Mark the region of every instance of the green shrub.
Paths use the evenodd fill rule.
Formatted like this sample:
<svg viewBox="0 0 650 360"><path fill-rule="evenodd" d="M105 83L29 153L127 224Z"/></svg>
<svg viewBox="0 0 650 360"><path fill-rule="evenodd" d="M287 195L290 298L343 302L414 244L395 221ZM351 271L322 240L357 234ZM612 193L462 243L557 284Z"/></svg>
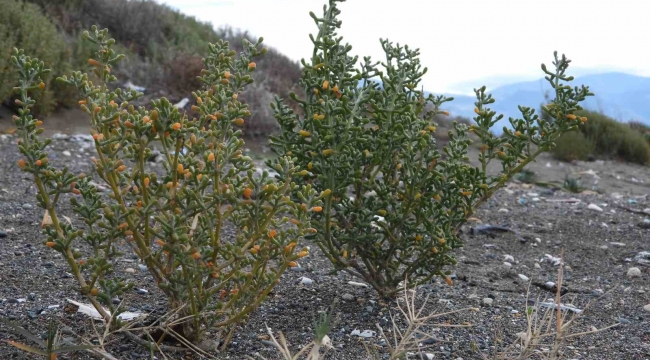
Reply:
<svg viewBox="0 0 650 360"><path fill-rule="evenodd" d="M621 123L600 113L587 111L582 111L579 115L588 117L588 120L580 130L588 140L592 142L594 146L594 154L600 156L621 159L625 161L642 164L650 162L650 146L645 140L642 134L634 130L627 124Z"/></svg>
<svg viewBox="0 0 650 360"><path fill-rule="evenodd" d="M633 121L629 123L630 128L642 134L642 135L646 141L646 142L650 143L650 126L648 126L640 122Z"/></svg>
<svg viewBox="0 0 650 360"><path fill-rule="evenodd" d="M12 88L18 80L18 72L11 66L11 52L13 48L19 47L39 58L51 69L54 76L60 75L68 70L68 56L65 40L57 31L56 27L49 18L42 14L40 8L32 4L16 0L0 0L0 100L8 99L12 94ZM39 114L47 114L59 103L69 104L68 92L59 92L58 86L52 83L53 76L47 76L42 79L46 86L46 90L36 95L37 105L33 110Z"/></svg>
<svg viewBox="0 0 650 360"><path fill-rule="evenodd" d="M386 57L379 63L365 57L360 61L350 55L351 46L342 42L336 31L341 25L337 3L342 0L331 0L322 17L311 14L318 27L318 34L311 37L314 47L312 58L303 61L304 68L300 82L306 97L291 96L301 105L303 115L297 114L278 99L272 104L282 132L271 139L271 148L281 156L292 156L303 171L302 182L321 192L325 205L313 212L312 223L318 232L311 236L337 269L362 278L383 296L394 296L404 280L416 283L426 281L434 276L443 276L451 283L443 267L456 263L451 251L462 245L457 235L460 227L473 212L527 164L551 147L560 134L576 128L583 121L571 113L582 108L577 104L590 94L587 87L573 88L565 84L573 79L565 74L570 60L555 55L553 71L541 67L555 91L555 99L543 109L554 121L540 120L531 108L521 107L522 119L511 119L512 129L504 129L505 136L497 137L489 130L501 117L486 107L495 101L483 88L476 90L475 124L471 126L455 123L442 157L436 146L434 117L441 114L440 105L453 99L440 96L424 95L418 83L427 70L420 63L418 50L380 40ZM482 142L479 169L468 164L467 148L471 145L470 131ZM487 176L486 169L490 161L501 161L503 172L496 176Z"/></svg>
<svg viewBox="0 0 650 360"><path fill-rule="evenodd" d="M572 131L564 134L556 141L556 146L551 149L551 154L556 158L562 161L586 160L588 156L594 154L595 147L592 141L586 138L582 132L578 131Z"/></svg>
<svg viewBox="0 0 650 360"><path fill-rule="evenodd" d="M261 38L255 45L245 40L239 57L223 40L210 46L201 78L202 90L193 93L197 103L192 110L199 115L192 119L177 109L165 98L152 101L150 109L136 108L129 103L141 95L133 91L111 90L107 85L117 79L109 70L124 57L115 53L106 30L99 31L95 28L83 35L98 48L95 56L88 60L97 83L93 83L88 75L78 72L58 80L77 89L80 107L88 114L98 158L93 160L98 181L103 181L111 191L110 196L101 196L88 176L54 168L49 162L45 148L51 140L40 140L41 123L29 113L35 104L28 94L42 87L40 80L47 72L44 65L16 50L13 61L20 73L20 116L14 118L21 138L19 148L24 157L17 164L33 176L38 190L37 200L52 220L45 224L46 245L62 255L77 280L80 289L106 321L120 326L112 300L131 286L112 273L112 261L117 252L116 244L125 241L145 265L169 301L170 311L183 326L183 337L198 343L206 331L220 330L224 348L232 338L236 325L261 303L277 283L285 270L307 254L307 249L297 250L296 241L306 233L313 233L307 212L321 203L309 186L298 187L291 180L298 172L288 157L277 160L278 181L273 181L265 171L261 176L254 176L252 160L242 154L241 126L251 110L236 97L252 80L255 64L252 59L265 52L260 48ZM83 229L59 220L58 203L64 194L71 195L72 209L86 225ZM154 146L163 152L162 172L152 172L145 164ZM74 249L84 243L92 249L84 254ZM291 201L291 192L301 198L300 202ZM112 319L102 306L102 302L112 312ZM227 227L234 229L235 235L222 230Z"/></svg>

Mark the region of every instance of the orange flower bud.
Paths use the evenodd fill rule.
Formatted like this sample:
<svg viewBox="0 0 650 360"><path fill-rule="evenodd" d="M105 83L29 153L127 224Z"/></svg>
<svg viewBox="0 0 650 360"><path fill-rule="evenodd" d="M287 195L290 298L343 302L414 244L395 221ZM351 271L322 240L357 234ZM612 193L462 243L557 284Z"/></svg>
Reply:
<svg viewBox="0 0 650 360"><path fill-rule="evenodd" d="M101 111L101 107L97 106L99 107L95 107L94 109L94 113L99 113Z"/></svg>
<svg viewBox="0 0 650 360"><path fill-rule="evenodd" d="M291 261L289 264L290 267L297 267L297 263L295 261Z"/></svg>
<svg viewBox="0 0 650 360"><path fill-rule="evenodd" d="M443 111L442 114L446 115L444 116L448 116L451 114L447 111Z"/></svg>
<svg viewBox="0 0 650 360"><path fill-rule="evenodd" d="M240 118L235 118L237 119L233 120L233 124L240 126L244 124L244 119Z"/></svg>
<svg viewBox="0 0 650 360"><path fill-rule="evenodd" d="M420 241L422 240L422 236L418 234L419 235L416 235L415 239L416 241Z"/></svg>
<svg viewBox="0 0 650 360"><path fill-rule="evenodd" d="M450 277L446 277L445 280L447 284L447 285L452 286L453 284L453 282L451 278Z"/></svg>
<svg viewBox="0 0 650 360"><path fill-rule="evenodd" d="M51 242L47 242L46 245L48 247L53 248L55 246L55 242L49 241Z"/></svg>
<svg viewBox="0 0 650 360"><path fill-rule="evenodd" d="M201 98L199 97L198 96L196 100L199 105L202 105L203 102Z"/></svg>
<svg viewBox="0 0 650 360"><path fill-rule="evenodd" d="M326 90L329 88L329 81L325 80L322 85L322 87L325 91Z"/></svg>
<svg viewBox="0 0 650 360"><path fill-rule="evenodd" d="M243 193L243 196L246 198L250 198L250 197L252 193L252 189L250 188L246 188Z"/></svg>
<svg viewBox="0 0 650 360"><path fill-rule="evenodd" d="M83 105L87 103L87 101L85 100L82 100L78 101L79 106L80 105Z"/></svg>
<svg viewBox="0 0 650 360"><path fill-rule="evenodd" d="M144 187L148 187L150 183L150 180L147 176L145 179L144 177L143 183Z"/></svg>
<svg viewBox="0 0 650 360"><path fill-rule="evenodd" d="M325 115L321 114L314 114L313 118L316 120L323 120L325 117Z"/></svg>
<svg viewBox="0 0 650 360"><path fill-rule="evenodd" d="M275 237L277 233L276 230L271 230L269 233L269 237L272 238L274 238Z"/></svg>
<svg viewBox="0 0 650 360"><path fill-rule="evenodd" d="M162 247L163 245L164 247L165 243L164 241L160 239L156 239L155 242L157 244Z"/></svg>
<svg viewBox="0 0 650 360"><path fill-rule="evenodd" d="M142 119L145 124L149 124L151 121L150 117L148 116L144 116Z"/></svg>
<svg viewBox="0 0 650 360"><path fill-rule="evenodd" d="M177 122L172 125L172 129L175 131L176 131L180 130L182 126L181 124Z"/></svg>
<svg viewBox="0 0 650 360"><path fill-rule="evenodd" d="M120 165L117 169L116 167L116 172L121 172L125 170L126 169L126 165Z"/></svg>
<svg viewBox="0 0 650 360"><path fill-rule="evenodd" d="M97 60L92 59L88 59L88 64L94 66L101 66L101 62L100 64Z"/></svg>
<svg viewBox="0 0 650 360"><path fill-rule="evenodd" d="M45 88L45 84L44 82L40 82L38 86L38 87L40 90L44 90Z"/></svg>
<svg viewBox="0 0 650 360"><path fill-rule="evenodd" d="M98 295L99 291L98 288L94 287L90 290L90 294L93 296L94 296Z"/></svg>
<svg viewBox="0 0 650 360"><path fill-rule="evenodd" d="M201 178L202 180L203 174L198 174L197 176L197 180L199 180L200 182Z"/></svg>
<svg viewBox="0 0 650 360"><path fill-rule="evenodd" d="M252 63L249 63L248 68L251 72L252 71L256 69L256 64L255 62L250 62Z"/></svg>
<svg viewBox="0 0 650 360"><path fill-rule="evenodd" d="M304 130L300 130L299 133L302 137L310 137L311 135L312 134L308 131Z"/></svg>
<svg viewBox="0 0 650 360"><path fill-rule="evenodd" d="M214 161L215 157L216 156L212 153L209 153L208 158L207 158L209 162L210 162Z"/></svg>
<svg viewBox="0 0 650 360"><path fill-rule="evenodd" d="M308 255L308 252L304 250L300 252L297 256L300 258L304 257Z"/></svg>
<svg viewBox="0 0 650 360"><path fill-rule="evenodd" d="M567 114L566 117L567 119L572 120L576 120L577 116L576 118L576 115L572 114Z"/></svg>
<svg viewBox="0 0 650 360"><path fill-rule="evenodd" d="M36 161L35 164L36 166L40 166L42 165L42 161L40 159Z"/></svg>
<svg viewBox="0 0 650 360"><path fill-rule="evenodd" d="M184 169L183 165L181 164L177 164L177 172L179 173L183 173Z"/></svg>
<svg viewBox="0 0 650 360"><path fill-rule="evenodd" d="M312 170L313 166L313 163L311 162L309 162L307 166L309 170Z"/></svg>
<svg viewBox="0 0 650 360"><path fill-rule="evenodd" d="M133 123L132 123L128 120L124 122L125 127L129 128L133 128L135 127Z"/></svg>
<svg viewBox="0 0 650 360"><path fill-rule="evenodd" d="M334 153L334 150L332 149L326 149L322 151L322 154L326 156L330 155Z"/></svg>
<svg viewBox="0 0 650 360"><path fill-rule="evenodd" d="M224 74L224 76L227 80L231 75L229 71L228 71L227 70Z"/></svg>
<svg viewBox="0 0 650 360"><path fill-rule="evenodd" d="M19 159L17 162L18 166L22 169L25 169L26 165L26 163L24 159Z"/></svg>
<svg viewBox="0 0 650 360"><path fill-rule="evenodd" d="M196 260L200 259L203 256L198 252L194 252L192 255L191 253L191 257Z"/></svg>
<svg viewBox="0 0 650 360"><path fill-rule="evenodd" d="M324 209L320 206L316 206L312 208L313 211L317 213L322 211Z"/></svg>

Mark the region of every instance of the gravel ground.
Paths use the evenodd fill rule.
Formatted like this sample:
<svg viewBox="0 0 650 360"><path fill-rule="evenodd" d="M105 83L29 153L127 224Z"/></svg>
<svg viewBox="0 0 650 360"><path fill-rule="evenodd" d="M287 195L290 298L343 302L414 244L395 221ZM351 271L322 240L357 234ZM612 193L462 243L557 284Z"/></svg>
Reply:
<svg viewBox="0 0 650 360"><path fill-rule="evenodd" d="M549 257L565 256L565 285L569 292L565 301L581 309L592 302L574 330L579 332L621 323L608 331L570 339L563 354L568 359L650 359L650 306L646 312L644 306L650 305L650 261L639 260L638 253L650 250L649 217L627 211L620 207L642 210L650 207L649 168L612 162L597 162L559 165L547 156L531 167L544 181L561 180L568 173L582 172L585 186L596 185L603 194L590 191L574 194L515 183L497 193L462 230L465 247L455 252L459 263L454 269L454 286L436 280L418 289L418 300L430 294L427 311L445 312L470 307L479 309L441 317L439 323L472 325L465 328L427 328L436 339L423 344L434 359L477 359L494 348L497 338L509 344L525 329L527 298L544 301L555 297L543 284L556 281L558 268ZM64 327L65 336L80 335L90 339L95 334L90 320L82 314L66 311L66 299L86 302L75 290L76 285L61 257L42 244L43 237L39 227L43 212L36 205L31 179L14 165L19 157L14 136L0 134L0 317L12 320L36 334L42 334L49 320L53 319ZM343 274L335 274L324 256L312 245L311 255L301 262L298 271L287 272L268 300L239 329L230 350L216 356L220 359L241 359L258 354L270 359L279 358L265 343L267 325L275 332L283 331L293 351L297 351L312 339L314 320L337 299L338 319L330 334L335 351L330 352L329 359L367 359L363 343L380 344L378 334L366 339L352 334L354 330L377 330L377 324L387 331L391 326L390 315L398 314L395 302L383 302L370 289L348 284L355 279ZM142 295L134 290L122 299L130 311L148 312L151 319L164 311L165 299L133 257L127 255L116 260L115 270L136 283L135 289L147 289L148 293ZM57 138L52 144L50 159L55 166L66 164L75 172L92 173L90 158L92 150L83 148L83 142ZM118 359L149 359L147 351L126 338L115 334L106 349ZM0 359L32 359L23 353L0 341ZM475 231L485 224L506 226L519 232L486 234ZM26 341L0 325L0 340ZM168 359L190 359L198 356L186 353L167 353ZM62 356L58 359L92 359L86 352ZM627 271L634 266L640 270L640 276L630 278ZM61 213L73 217L64 200ZM571 197L580 201L572 203L559 201ZM311 284L303 284L303 277L313 280ZM405 322L398 318L398 326L405 327Z"/></svg>

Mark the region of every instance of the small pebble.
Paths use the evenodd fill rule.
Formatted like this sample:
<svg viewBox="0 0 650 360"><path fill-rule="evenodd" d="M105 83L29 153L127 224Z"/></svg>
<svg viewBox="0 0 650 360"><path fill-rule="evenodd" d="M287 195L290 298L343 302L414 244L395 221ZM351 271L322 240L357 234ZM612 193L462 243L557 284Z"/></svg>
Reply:
<svg viewBox="0 0 650 360"><path fill-rule="evenodd" d="M124 271L127 273L131 274L135 273L135 269L131 268L126 268Z"/></svg>
<svg viewBox="0 0 650 360"><path fill-rule="evenodd" d="M304 285L309 285L313 284L313 280L306 277L302 277L301 279L301 283Z"/></svg>
<svg viewBox="0 0 650 360"><path fill-rule="evenodd" d="M602 212L603 210L602 208L592 203L588 205L588 209L597 211Z"/></svg>
<svg viewBox="0 0 650 360"><path fill-rule="evenodd" d="M143 295L147 294L149 292L145 289L138 289L137 292L138 294Z"/></svg>
<svg viewBox="0 0 650 360"><path fill-rule="evenodd" d="M68 157L72 156L71 155L70 151L65 150L65 151L62 152L63 155Z"/></svg>
<svg viewBox="0 0 650 360"><path fill-rule="evenodd" d="M641 271L640 269L636 267L631 267L633 268L629 268L627 272L627 276L630 278L636 278L641 277Z"/></svg>
<svg viewBox="0 0 650 360"><path fill-rule="evenodd" d="M343 295L342 294L342 299L348 301L352 301L356 298L351 294L347 293Z"/></svg>
<svg viewBox="0 0 650 360"><path fill-rule="evenodd" d="M492 305L494 300L491 298L487 297L482 299L483 303L484 304L489 306Z"/></svg>
<svg viewBox="0 0 650 360"><path fill-rule="evenodd" d="M643 307L644 311L649 312L650 312L650 304L649 304L647 305L646 305Z"/></svg>

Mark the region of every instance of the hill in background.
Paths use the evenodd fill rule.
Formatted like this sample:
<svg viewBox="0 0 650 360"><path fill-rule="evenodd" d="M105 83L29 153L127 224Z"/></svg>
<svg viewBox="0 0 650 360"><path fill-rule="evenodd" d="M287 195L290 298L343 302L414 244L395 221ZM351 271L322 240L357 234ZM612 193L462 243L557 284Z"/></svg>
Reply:
<svg viewBox="0 0 650 360"><path fill-rule="evenodd" d="M611 118L624 122L638 122L650 126L650 78L615 72L582 76L571 82L572 86L587 85L595 93L595 97L588 97L583 104L584 108L601 113ZM520 82L498 87L492 90L488 89L493 95L496 101L491 107L495 112L504 114L504 118L496 126L495 130L500 133L503 126L509 125L508 117L521 117L517 105L534 107L538 109L545 100L545 94L552 98L552 88L545 79L535 81ZM449 95L454 96L455 100L447 104L447 110L455 115L470 118L474 116L473 112L475 97L462 95Z"/></svg>
<svg viewBox="0 0 650 360"><path fill-rule="evenodd" d="M164 96L174 103L187 97L201 85L196 79L203 67L202 58L207 52L208 44L220 38L229 41L232 49L240 51L243 38L253 40L249 34L228 28L215 29L211 24L201 22L168 7L150 0L138 1L116 0L0 0L0 85L0 98L10 105L11 89L18 80L9 60L12 47L23 48L29 54L45 61L47 66L53 69L41 107L36 110L44 115L56 108L73 106L76 102L73 90L59 88L52 79L75 70L87 69L87 59L93 54L89 42L80 40L80 34L92 25L107 28L119 45L116 50L128 56L115 70L115 74L124 86L136 85L145 88L145 96L141 103L147 103L149 99ZM257 63L257 69L253 76L256 81L241 96L255 111L247 122L244 130L247 135L266 135L275 129L276 123L268 105L276 95L286 99L291 91L300 91L297 85L301 72L300 65L273 49L269 50Z"/></svg>

